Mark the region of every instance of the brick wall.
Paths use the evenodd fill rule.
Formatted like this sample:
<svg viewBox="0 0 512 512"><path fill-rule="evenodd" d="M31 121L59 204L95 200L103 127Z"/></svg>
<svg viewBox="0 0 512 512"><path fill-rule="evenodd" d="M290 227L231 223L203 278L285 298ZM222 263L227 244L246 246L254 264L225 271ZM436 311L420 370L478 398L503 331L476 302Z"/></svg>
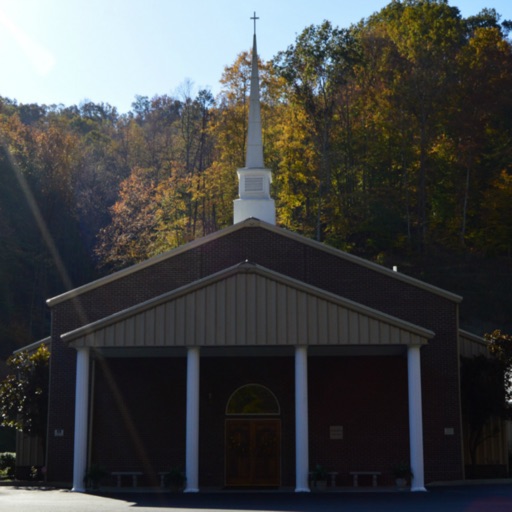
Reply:
<svg viewBox="0 0 512 512"><path fill-rule="evenodd" d="M158 472L168 471L172 468L185 466L185 434L186 362L185 358L115 358L115 359L95 359L95 381L94 385L91 463L99 465L111 471L130 470L145 472L146 484L158 485Z"/></svg>
<svg viewBox="0 0 512 512"><path fill-rule="evenodd" d="M51 480L71 481L72 468L75 370L75 351L64 346L60 340L60 335L86 323L93 321L241 262L247 260L432 330L437 334L427 347L422 348L422 369L426 481L462 478L462 469L459 406L457 337L457 305L450 300L394 278L392 274L386 275L260 227L247 227L232 232L169 258L80 295L78 299L65 301L54 306L52 313L52 348L48 453L48 475ZM53 437L53 431L62 427L65 433L64 437ZM444 431L446 427L454 429L454 435L446 436ZM218 474L217 468L210 468L208 474ZM289 469L283 468L283 474L292 474Z"/></svg>
<svg viewBox="0 0 512 512"><path fill-rule="evenodd" d="M320 464L329 470L338 472L337 483L343 486L352 486L350 471L363 470L380 471L379 484L389 485L393 483L391 468L400 462L409 460L409 444L407 382L407 362L405 356L372 357L309 357L310 442L310 466ZM343 427L343 439L330 439L330 426Z"/></svg>
<svg viewBox="0 0 512 512"><path fill-rule="evenodd" d="M317 462L338 473L338 485L351 485L349 470L368 469L382 471L381 484L392 484L391 466L408 458L407 372L405 356L383 357L309 357L310 462L313 467ZM185 434L186 358L148 358L136 359L122 358L96 361L91 461L111 470L142 470L146 476L145 484L157 483L157 473L185 463ZM203 357L201 362L200 413L200 487L220 487L224 486L226 405L232 393L244 384L257 383L271 389L280 404L281 438L282 486L293 487L295 483L294 357ZM331 440L329 434L330 426L343 426L343 440Z"/></svg>

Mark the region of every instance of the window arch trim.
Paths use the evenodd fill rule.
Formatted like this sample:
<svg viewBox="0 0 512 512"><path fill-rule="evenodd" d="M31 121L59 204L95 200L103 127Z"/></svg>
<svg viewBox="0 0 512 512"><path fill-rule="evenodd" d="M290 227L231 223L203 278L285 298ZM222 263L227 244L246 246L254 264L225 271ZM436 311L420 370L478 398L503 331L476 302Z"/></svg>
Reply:
<svg viewBox="0 0 512 512"><path fill-rule="evenodd" d="M257 383L250 383L238 387L230 396L227 402L225 412L227 416L276 416L280 415L280 405L274 393L267 387Z"/></svg>

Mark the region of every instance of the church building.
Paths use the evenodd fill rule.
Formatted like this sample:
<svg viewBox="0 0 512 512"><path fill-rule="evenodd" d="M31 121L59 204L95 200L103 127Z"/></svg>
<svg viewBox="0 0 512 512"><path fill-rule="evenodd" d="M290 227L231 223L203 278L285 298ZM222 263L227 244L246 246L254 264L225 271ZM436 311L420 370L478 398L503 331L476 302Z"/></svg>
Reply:
<svg viewBox="0 0 512 512"><path fill-rule="evenodd" d="M234 225L48 300L52 313L49 421L46 462L48 480L72 483L74 491L84 491L86 470L98 465L119 478L122 485L158 486L164 473L181 466L186 474L185 493L214 488L286 488L307 493L312 487L310 472L319 464L327 470L334 485L394 485L393 467L404 462L412 468L411 490L422 491L429 482L463 479L464 467L459 376L459 296L276 226L275 204L270 195L271 171L264 166L260 107L257 48L254 34L246 167L238 170L239 198L234 201Z"/></svg>

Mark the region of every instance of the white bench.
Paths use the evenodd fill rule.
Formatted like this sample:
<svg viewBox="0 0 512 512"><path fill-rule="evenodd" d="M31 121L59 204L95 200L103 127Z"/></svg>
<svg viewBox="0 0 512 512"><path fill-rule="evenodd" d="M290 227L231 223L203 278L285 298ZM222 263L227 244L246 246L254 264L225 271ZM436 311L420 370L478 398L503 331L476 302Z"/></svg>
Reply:
<svg viewBox="0 0 512 512"><path fill-rule="evenodd" d="M329 478L330 476L331 484L330 482L331 487L336 487L336 477L338 474L338 472L328 472Z"/></svg>
<svg viewBox="0 0 512 512"><path fill-rule="evenodd" d="M131 476L132 478L132 485L133 487L137 487L137 480L138 476L142 476L143 474L142 472L138 471L114 471L116 472L111 472L111 475L117 479L117 487L121 487L122 481L122 477L125 476Z"/></svg>
<svg viewBox="0 0 512 512"><path fill-rule="evenodd" d="M382 473L378 471L350 471L350 475L354 476L353 477L353 485L354 487L358 487L358 477L361 475L368 475L372 476L372 486L375 487L377 486L377 477Z"/></svg>

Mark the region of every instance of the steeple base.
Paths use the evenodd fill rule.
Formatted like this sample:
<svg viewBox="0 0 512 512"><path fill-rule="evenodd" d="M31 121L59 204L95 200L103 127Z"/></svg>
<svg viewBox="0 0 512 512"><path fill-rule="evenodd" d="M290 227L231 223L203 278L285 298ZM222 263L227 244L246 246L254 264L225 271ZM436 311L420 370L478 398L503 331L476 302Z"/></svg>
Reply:
<svg viewBox="0 0 512 512"><path fill-rule="evenodd" d="M234 202L234 224L238 223L250 218L255 218L273 225L276 225L275 208L275 201L272 199L236 199Z"/></svg>

